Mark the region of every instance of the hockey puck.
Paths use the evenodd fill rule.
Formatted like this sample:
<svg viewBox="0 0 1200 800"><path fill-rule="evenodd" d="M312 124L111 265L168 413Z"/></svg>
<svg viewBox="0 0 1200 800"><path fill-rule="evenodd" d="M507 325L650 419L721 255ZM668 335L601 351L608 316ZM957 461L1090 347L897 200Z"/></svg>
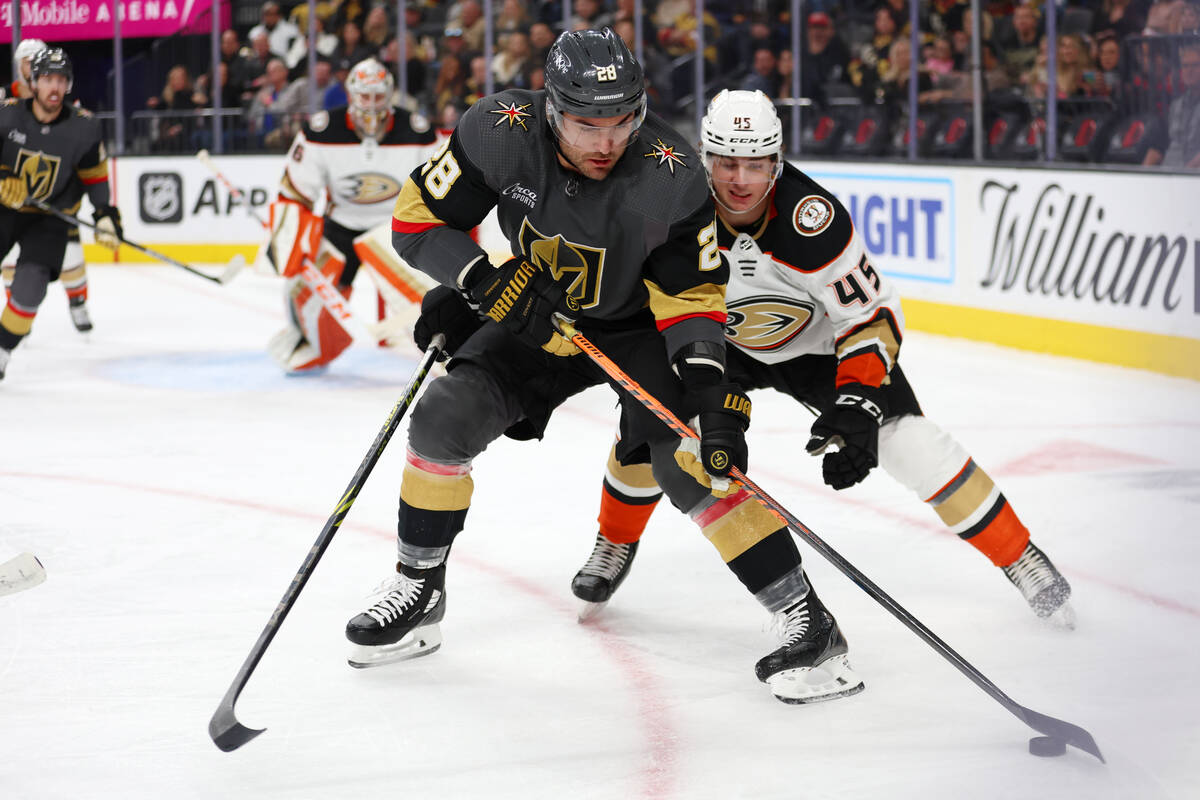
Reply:
<svg viewBox="0 0 1200 800"><path fill-rule="evenodd" d="M1065 740L1051 736L1038 736L1030 739L1028 747L1030 754L1041 757L1055 757L1065 755L1067 744Z"/></svg>

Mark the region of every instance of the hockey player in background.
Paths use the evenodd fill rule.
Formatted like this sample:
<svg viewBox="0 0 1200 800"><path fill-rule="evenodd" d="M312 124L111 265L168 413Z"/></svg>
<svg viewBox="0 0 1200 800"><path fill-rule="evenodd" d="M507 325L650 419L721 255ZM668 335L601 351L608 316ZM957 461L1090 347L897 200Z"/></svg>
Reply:
<svg viewBox="0 0 1200 800"><path fill-rule="evenodd" d="M34 94L29 100L8 99L0 108L0 261L16 243L21 246L10 294L0 319L0 378L4 374L12 351L29 331L50 282L59 278L70 230L69 224L26 203L32 197L70 214L77 212L85 191L93 206L97 243L117 249L121 232L119 212L110 202L107 163L100 124L88 111L64 104L73 79L70 61L60 48L47 48L33 58L30 84Z"/></svg>
<svg viewBox="0 0 1200 800"><path fill-rule="evenodd" d="M391 213L404 177L430 156L436 145L436 133L424 117L392 106L393 78L373 57L354 65L345 83L350 104L314 114L298 133L289 150L277 201L273 204L267 256L284 279L288 325L271 339L269 350L287 372L300 372L327 365L350 345L353 337L326 308L312 279L304 274L306 264L320 272L348 299L359 267L365 264L388 306L417 303L432 281L402 264L391 245Z"/></svg>
<svg viewBox="0 0 1200 800"><path fill-rule="evenodd" d="M65 250L60 280L67 293L69 313L76 329L85 334L94 327L87 306L88 292L88 282L83 249L78 225L70 225L68 241ZM31 98L33 94L30 85L31 64L34 56L47 48L46 43L38 39L23 39L16 48L15 57L18 71L10 87L9 97L22 99ZM10 292L15 272L15 265L19 257L19 247L15 247L8 255L0 268L7 296Z"/></svg>
<svg viewBox="0 0 1200 800"><path fill-rule="evenodd" d="M702 123L702 148L719 219L719 243L731 262L728 304L728 376L747 389L771 388L792 396L817 414L806 449L823 458L823 481L838 491L862 481L877 464L931 507L951 531L980 551L1014 583L1037 615L1065 628L1075 625L1068 582L1036 545L1000 490L953 437L924 416L897 359L903 326L899 297L869 258L846 210L833 194L782 159L782 130L773 105L762 92L726 91L714 98ZM572 591L585 602L584 618L604 604L627 575L646 524L662 493L645 465L622 465L610 456L602 493L599 532L590 558L573 580Z"/></svg>
<svg viewBox="0 0 1200 800"><path fill-rule="evenodd" d="M430 653L440 645L439 623L446 609L446 560L472 501L471 461L501 434L520 439L540 438L554 409L566 399L608 377L556 329L551 316L565 314L603 352L674 413L700 419L699 452L682 448L676 434L622 390L619 459L650 460L655 477L675 505L690 514L738 579L770 612L819 607L789 531L739 487L721 486L731 467L748 465L744 436L751 410L745 395L724 375L727 265L717 248L715 221L702 166L680 135L647 109L642 68L621 39L609 29L563 33L546 58L546 91L509 90L481 99L463 116L449 141L407 181L395 207L394 242L403 257L444 284L428 294L426 323L438 332L437 298L462 308L461 291L488 321L456 349L445 376L433 380L412 413L399 510L397 575L379 600L347 623L347 637L357 646L350 664L363 667ZM758 662L757 671L781 697L794 701L818 691L807 679L820 676L823 697L854 693L863 688L846 663L846 644L824 609L819 635L792 642ZM496 267L465 233L495 207L514 257Z"/></svg>

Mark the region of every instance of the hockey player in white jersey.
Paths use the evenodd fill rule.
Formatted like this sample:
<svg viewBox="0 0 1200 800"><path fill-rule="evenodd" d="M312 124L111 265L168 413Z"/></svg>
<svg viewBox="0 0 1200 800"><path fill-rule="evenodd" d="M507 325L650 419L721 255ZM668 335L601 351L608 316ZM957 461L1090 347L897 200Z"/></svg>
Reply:
<svg viewBox="0 0 1200 800"><path fill-rule="evenodd" d="M1063 627L1074 627L1069 584L1039 548L996 485L952 436L924 416L897 360L904 324L897 292L872 263L846 211L834 195L781 158L782 132L774 107L761 92L724 91L712 101L702 125L702 148L719 219L718 238L732 265L726 297L729 376L746 389L771 388L789 394L818 414L806 449L823 458L824 481L836 490L861 482L877 464L932 508L949 530L979 550L1016 586L1037 615ZM661 493L646 467L623 466L610 457L603 488L599 531L592 555L572 583L573 592L585 602L584 617L603 606L628 573L640 536ZM788 637L811 636L811 625L793 613L784 621Z"/></svg>
<svg viewBox="0 0 1200 800"><path fill-rule="evenodd" d="M345 83L350 104L312 115L290 147L278 197L271 210L271 233L265 254L286 282L287 326L272 338L268 350L288 372L303 372L327 365L350 345L353 338L322 300L322 287L329 293L329 283L348 300L358 268L364 265L391 311L410 303L417 303L432 281L401 263L390 243L392 207L406 176L434 152L437 135L425 118L391 105L394 83L391 74L375 59L367 59L354 66Z"/></svg>

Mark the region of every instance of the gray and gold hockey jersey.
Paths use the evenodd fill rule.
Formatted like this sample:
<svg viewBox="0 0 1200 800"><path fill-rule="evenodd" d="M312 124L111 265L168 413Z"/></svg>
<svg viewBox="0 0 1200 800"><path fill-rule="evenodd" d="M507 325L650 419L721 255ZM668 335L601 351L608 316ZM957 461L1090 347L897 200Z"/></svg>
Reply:
<svg viewBox="0 0 1200 800"><path fill-rule="evenodd" d="M650 309L673 357L685 344L695 341L723 342L724 290L729 270L718 248L713 210L701 161L672 128L651 113L605 181L591 181L559 165L555 138L544 117L545 92L510 90L480 99L463 117L448 141L405 184L397 200L392 223L394 247L406 261L446 285L455 285L469 265L486 254L466 233L494 209L514 253L546 268L580 302L580 319L617 323Z"/></svg>
<svg viewBox="0 0 1200 800"><path fill-rule="evenodd" d="M13 98L0 103L0 163L29 182L32 196L68 213L76 213L85 189L94 205L109 205L108 167L100 123L88 111L66 104L57 118L48 124L37 120L31 109L32 100ZM44 213L32 206L25 206L22 213Z"/></svg>

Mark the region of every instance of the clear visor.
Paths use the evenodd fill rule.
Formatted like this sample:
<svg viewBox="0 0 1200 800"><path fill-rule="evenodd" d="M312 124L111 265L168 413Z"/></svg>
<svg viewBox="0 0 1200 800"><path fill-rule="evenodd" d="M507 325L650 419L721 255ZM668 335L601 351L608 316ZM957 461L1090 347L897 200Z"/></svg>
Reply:
<svg viewBox="0 0 1200 800"><path fill-rule="evenodd" d="M706 153L704 161L710 179L714 184L752 186L760 184L764 186L770 186L777 177L782 167L782 163L778 158L770 156L760 157L737 157Z"/></svg>
<svg viewBox="0 0 1200 800"><path fill-rule="evenodd" d="M631 113L614 124L606 125L593 125L562 115L557 115L557 133L564 143L575 148L589 152L610 152L628 144L641 121L638 115Z"/></svg>

